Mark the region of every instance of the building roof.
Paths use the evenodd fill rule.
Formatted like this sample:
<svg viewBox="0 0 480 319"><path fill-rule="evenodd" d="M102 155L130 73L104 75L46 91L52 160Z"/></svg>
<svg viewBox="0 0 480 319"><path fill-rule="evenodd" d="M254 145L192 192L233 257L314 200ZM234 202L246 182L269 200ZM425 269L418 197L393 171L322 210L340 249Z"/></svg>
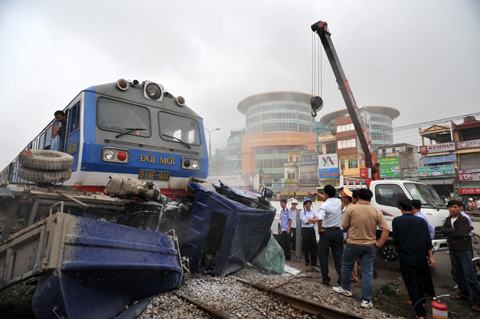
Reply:
<svg viewBox="0 0 480 319"><path fill-rule="evenodd" d="M375 148L374 150L376 150L390 148L398 147L402 146L417 147L413 145L408 143L394 143L396 144L391 144L381 145Z"/></svg>
<svg viewBox="0 0 480 319"><path fill-rule="evenodd" d="M465 119L464 117L464 122L460 124L456 124L452 122L454 130L461 130L479 127L480 125L480 121L475 119L475 117L466 117Z"/></svg>
<svg viewBox="0 0 480 319"><path fill-rule="evenodd" d="M250 96L240 101L237 108L241 113L245 114L247 109L251 106L254 105L266 102L275 101L291 101L298 102L310 105L310 100L312 96L309 94L297 92L285 91L279 91L277 92L270 92L262 93Z"/></svg>
<svg viewBox="0 0 480 319"><path fill-rule="evenodd" d="M420 128L419 131L419 135L435 141L438 143L450 142L451 140L451 135L450 128L451 127L443 125L435 124L426 128Z"/></svg>
<svg viewBox="0 0 480 319"><path fill-rule="evenodd" d="M429 135L427 134L437 133L442 132L440 133L446 132L444 131L450 132L450 127L448 126L436 124L433 125L426 128L420 128L419 132L421 136L422 135Z"/></svg>
<svg viewBox="0 0 480 319"><path fill-rule="evenodd" d="M363 106L359 108L361 111L365 111L369 112L380 113L389 116L392 120L396 118L400 115L400 112L396 109L391 107L383 106ZM329 124L331 121L344 116L348 115L348 113L347 109L342 109L327 114L323 116L320 120L321 123Z"/></svg>

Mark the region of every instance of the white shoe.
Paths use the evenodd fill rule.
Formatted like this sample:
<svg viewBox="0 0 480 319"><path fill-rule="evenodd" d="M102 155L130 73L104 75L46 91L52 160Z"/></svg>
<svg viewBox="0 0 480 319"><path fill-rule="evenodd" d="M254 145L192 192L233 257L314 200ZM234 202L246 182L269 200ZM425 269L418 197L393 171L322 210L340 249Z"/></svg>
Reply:
<svg viewBox="0 0 480 319"><path fill-rule="evenodd" d="M368 301L362 300L361 305L361 307L369 309L373 308L373 305L371 301Z"/></svg>
<svg viewBox="0 0 480 319"><path fill-rule="evenodd" d="M336 292L344 295L348 297L351 297L352 296L352 292L350 290L346 290L341 287L333 287L332 289Z"/></svg>

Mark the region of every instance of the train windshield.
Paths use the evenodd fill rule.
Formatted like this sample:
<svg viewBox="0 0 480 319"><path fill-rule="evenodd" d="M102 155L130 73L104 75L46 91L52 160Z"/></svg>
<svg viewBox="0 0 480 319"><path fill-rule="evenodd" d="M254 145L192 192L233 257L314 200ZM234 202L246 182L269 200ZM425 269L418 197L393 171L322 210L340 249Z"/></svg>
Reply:
<svg viewBox="0 0 480 319"><path fill-rule="evenodd" d="M165 140L176 142L196 145L200 145L198 126L197 120L191 118L179 115L163 112L159 112L158 116L159 120L160 133L160 137Z"/></svg>
<svg viewBox="0 0 480 319"><path fill-rule="evenodd" d="M412 183L405 183L406 188L414 200L415 199L420 200L423 207L424 206L438 208L445 206L445 202L436 192L431 186L422 184Z"/></svg>
<svg viewBox="0 0 480 319"><path fill-rule="evenodd" d="M100 129L107 131L117 132L121 135L128 134L138 136L147 137L151 136L150 118L150 114L147 108L114 100L112 100L105 98L100 98L98 101L97 116L97 124Z"/></svg>

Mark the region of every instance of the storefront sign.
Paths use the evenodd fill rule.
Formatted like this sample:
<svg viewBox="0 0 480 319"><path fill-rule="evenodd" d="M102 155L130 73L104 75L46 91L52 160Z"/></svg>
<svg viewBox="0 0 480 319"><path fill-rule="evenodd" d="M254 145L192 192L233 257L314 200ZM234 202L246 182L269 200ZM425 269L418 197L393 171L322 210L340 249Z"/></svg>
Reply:
<svg viewBox="0 0 480 319"><path fill-rule="evenodd" d="M480 147L480 139L475 139L477 140L463 141L456 142L456 148L459 149L464 149Z"/></svg>
<svg viewBox="0 0 480 319"><path fill-rule="evenodd" d="M400 177L400 157L385 157L379 159L380 171L380 176L383 177Z"/></svg>
<svg viewBox="0 0 480 319"><path fill-rule="evenodd" d="M310 160L306 161L299 161L298 164L300 166L313 165L317 165L317 162L314 160Z"/></svg>
<svg viewBox="0 0 480 319"><path fill-rule="evenodd" d="M447 155L427 156L422 157L422 160L425 165L440 164L445 163L449 163L456 162L457 158L456 159L456 154L451 154Z"/></svg>
<svg viewBox="0 0 480 319"><path fill-rule="evenodd" d="M480 173L480 166L479 168L469 169L459 169L459 173L461 174L474 173Z"/></svg>
<svg viewBox="0 0 480 319"><path fill-rule="evenodd" d="M327 179L338 178L339 174L338 165L338 158L337 154L332 154L319 155L318 160L319 178L322 179Z"/></svg>
<svg viewBox="0 0 480 319"><path fill-rule="evenodd" d="M477 173L459 173L458 176L458 180L462 182L471 181L480 181L480 172L475 172Z"/></svg>
<svg viewBox="0 0 480 319"><path fill-rule="evenodd" d="M453 165L439 165L437 166L430 166L418 167L417 170L417 175L420 176L426 177L427 176L436 176L451 175L455 175L455 166Z"/></svg>
<svg viewBox="0 0 480 319"><path fill-rule="evenodd" d="M425 155L431 153L439 153L443 152L454 151L455 149L455 143L453 142L449 142L445 143L430 145L419 146L419 152L423 155Z"/></svg>
<svg viewBox="0 0 480 319"><path fill-rule="evenodd" d="M360 178L369 178L369 169L367 168L362 167L361 169L360 167Z"/></svg>
<svg viewBox="0 0 480 319"><path fill-rule="evenodd" d="M461 195L471 195L480 194L480 188L461 188L463 189L459 189L458 192Z"/></svg>

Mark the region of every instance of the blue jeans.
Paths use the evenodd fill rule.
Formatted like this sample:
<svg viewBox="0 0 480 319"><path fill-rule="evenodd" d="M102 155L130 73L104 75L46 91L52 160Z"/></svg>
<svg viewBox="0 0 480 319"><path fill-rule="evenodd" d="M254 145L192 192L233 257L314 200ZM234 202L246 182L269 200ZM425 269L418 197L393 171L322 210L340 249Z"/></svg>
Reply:
<svg viewBox="0 0 480 319"><path fill-rule="evenodd" d="M471 290L475 304L480 304L480 285L477 279L477 277L472 260L472 255L470 250L462 251L453 251L451 249L449 253L452 267L452 270L455 275L458 287L463 295L468 296L470 295L469 288Z"/></svg>
<svg viewBox="0 0 480 319"><path fill-rule="evenodd" d="M352 271L355 261L359 258L361 275L361 289L362 299L366 301L371 301L372 297L373 273L373 263L375 258L376 250L374 245L364 246L359 245L347 244L344 249L343 253L341 273L341 287L346 290L351 290L351 279Z"/></svg>

